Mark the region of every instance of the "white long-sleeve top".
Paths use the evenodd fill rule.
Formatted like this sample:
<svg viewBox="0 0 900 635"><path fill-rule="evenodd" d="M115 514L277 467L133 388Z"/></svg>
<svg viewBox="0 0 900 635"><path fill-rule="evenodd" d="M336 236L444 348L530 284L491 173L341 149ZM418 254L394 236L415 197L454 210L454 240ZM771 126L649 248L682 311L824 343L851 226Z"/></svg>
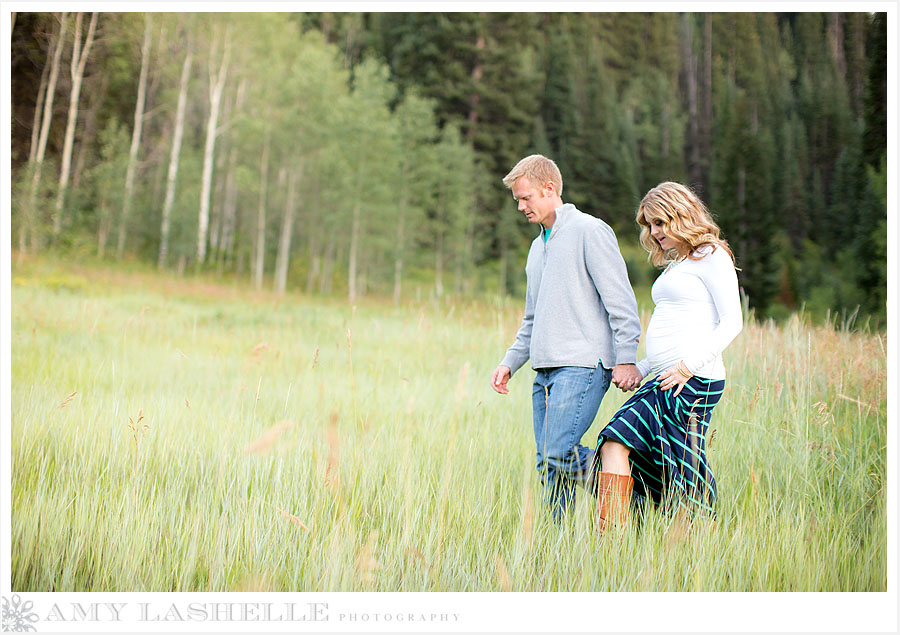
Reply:
<svg viewBox="0 0 900 635"><path fill-rule="evenodd" d="M643 376L664 371L682 360L690 372L699 377L710 379L725 379L725 369L721 354L742 329L743 324L736 272L730 257L722 248L703 247L698 253L706 254L699 260L684 259L671 264L657 279L650 290L655 307L646 334L646 357L637 363Z"/></svg>

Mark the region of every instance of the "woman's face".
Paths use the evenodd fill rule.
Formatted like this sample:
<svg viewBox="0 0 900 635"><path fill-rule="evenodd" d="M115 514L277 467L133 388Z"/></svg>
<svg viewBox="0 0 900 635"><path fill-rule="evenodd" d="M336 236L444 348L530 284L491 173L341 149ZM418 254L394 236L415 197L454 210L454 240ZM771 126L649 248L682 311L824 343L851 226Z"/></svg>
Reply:
<svg viewBox="0 0 900 635"><path fill-rule="evenodd" d="M657 218L649 221L650 233L653 238L659 243L661 248L665 251L672 249L677 249L682 242L667 235L668 224Z"/></svg>

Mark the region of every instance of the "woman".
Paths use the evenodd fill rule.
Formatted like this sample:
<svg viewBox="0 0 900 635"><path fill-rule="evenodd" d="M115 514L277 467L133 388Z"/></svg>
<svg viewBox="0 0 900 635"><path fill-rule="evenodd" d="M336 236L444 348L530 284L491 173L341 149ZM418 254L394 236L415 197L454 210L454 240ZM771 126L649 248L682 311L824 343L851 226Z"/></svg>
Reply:
<svg viewBox="0 0 900 635"><path fill-rule="evenodd" d="M742 329L742 315L733 255L701 200L687 186L665 181L649 191L642 200L635 217L641 228L640 240L654 265L665 269L652 286L651 294L655 307L646 335L646 358L637 363L643 377L655 372L656 377L642 386L618 411L599 436L597 455L600 461L598 496L598 522L601 532L609 523L625 524L633 491L650 498L658 505L664 501L714 513L716 485L706 457L706 436L711 412L724 390L725 370L721 353Z"/></svg>

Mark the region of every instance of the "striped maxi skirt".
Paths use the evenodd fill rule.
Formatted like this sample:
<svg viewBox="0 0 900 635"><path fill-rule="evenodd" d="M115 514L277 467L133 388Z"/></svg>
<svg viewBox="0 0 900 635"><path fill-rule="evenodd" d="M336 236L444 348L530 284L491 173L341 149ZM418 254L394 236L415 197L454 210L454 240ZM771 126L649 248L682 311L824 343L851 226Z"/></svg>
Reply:
<svg viewBox="0 0 900 635"><path fill-rule="evenodd" d="M678 397L673 396L676 389L660 390L658 377L644 384L617 412L600 434L598 441L598 461L600 447L608 438L631 448L630 459L635 493L651 498L655 504L677 505L707 512L715 516L716 483L706 457L707 434L711 413L721 396L725 385L724 380L710 380L693 376L685 385Z"/></svg>

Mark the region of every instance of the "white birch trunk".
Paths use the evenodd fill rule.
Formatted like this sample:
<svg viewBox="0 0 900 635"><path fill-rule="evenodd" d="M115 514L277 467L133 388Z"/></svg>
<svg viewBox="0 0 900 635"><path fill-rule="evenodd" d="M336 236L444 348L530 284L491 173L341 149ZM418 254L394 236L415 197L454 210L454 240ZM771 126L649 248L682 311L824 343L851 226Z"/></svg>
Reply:
<svg viewBox="0 0 900 635"><path fill-rule="evenodd" d="M50 68L50 74L46 91L46 95L43 105L43 112L40 123L40 133L38 139L37 150L34 157L35 164L40 166L44 159L52 117L52 112L56 86L59 74L61 53L65 42L65 36L67 28L67 13L63 12L60 17L60 31L57 37ZM39 172L33 179L33 189L36 190L39 177Z"/></svg>
<svg viewBox="0 0 900 635"><path fill-rule="evenodd" d="M358 196L357 198L353 212L351 230L351 236L348 271L348 280L349 298L350 302L355 302L357 295L357 257L359 238L359 232L361 208Z"/></svg>
<svg viewBox="0 0 900 635"><path fill-rule="evenodd" d="M396 254L395 261L393 301L395 305L400 303L402 292L402 275L404 263L405 241L405 222L408 194L408 171L409 165L407 161L404 161L401 176L401 193L398 211L398 224L396 244Z"/></svg>
<svg viewBox="0 0 900 635"><path fill-rule="evenodd" d="M254 285L257 290L262 288L264 268L266 213L267 184L268 178L268 161L270 137L270 130L267 130L265 138L261 162L261 177L259 204L257 218L257 236L255 252L255 260L253 268L253 275Z"/></svg>
<svg viewBox="0 0 900 635"><path fill-rule="evenodd" d="M319 245L319 235L317 232L318 227L311 223L306 227L307 239L307 254L309 261L309 265L307 277L306 290L307 294L311 294L318 279L320 273L322 261ZM319 209L319 185L317 182L313 188L314 193L310 209L310 216L316 217Z"/></svg>
<svg viewBox="0 0 900 635"><path fill-rule="evenodd" d="M220 145L220 151L215 160L213 184L211 195L210 212L208 224L208 234L207 255L214 263L219 252L219 238L221 230L224 198L225 192L225 179L222 175L227 169L227 142L223 139Z"/></svg>
<svg viewBox="0 0 900 635"><path fill-rule="evenodd" d="M39 86L39 90L33 118L33 122L28 164L33 165L35 161L41 126L41 115L48 85L49 73L51 64L45 64L43 68ZM52 55L53 46L51 42L50 50Z"/></svg>
<svg viewBox="0 0 900 635"><path fill-rule="evenodd" d="M20 246L20 258L26 251L26 233L30 228L35 211L37 194L47 145L52 117L52 109L59 72L61 55L64 44L67 27L67 12L62 12L60 16L60 31L57 36L54 47L51 40L52 55L48 82L43 103L43 110L40 120L40 132L38 136L36 149L29 161L32 167L32 180L26 209L25 218L20 226L19 242Z"/></svg>
<svg viewBox="0 0 900 635"><path fill-rule="evenodd" d="M237 205L237 191L235 174L237 163L237 146L232 143L226 168L225 196L222 227L219 243L220 247L216 257L218 275L223 273L226 257L230 251Z"/></svg>
<svg viewBox="0 0 900 635"><path fill-rule="evenodd" d="M193 52L189 41L183 66L179 86L179 94L176 111L176 118L167 176L167 184L162 215L160 249L158 259L158 268L163 269L166 263L169 239L171 216L176 190L176 183L183 135L188 86L193 57Z"/></svg>
<svg viewBox="0 0 900 635"><path fill-rule="evenodd" d="M38 141L40 134L42 108L48 84L48 78L51 64L45 64L42 71L37 100L34 112L28 163L29 169L36 170L35 161L37 150ZM27 249L26 240L30 217L30 211L27 207L23 212L19 227L19 258L21 259ZM51 41L50 51L52 51L53 46Z"/></svg>
<svg viewBox="0 0 900 635"><path fill-rule="evenodd" d="M358 171L356 187L355 203L352 216L350 248L348 270L348 284L349 298L350 302L355 302L357 295L357 275L360 225L361 223L361 193L363 173L363 166L362 153L359 154L360 158L358 162Z"/></svg>
<svg viewBox="0 0 900 635"><path fill-rule="evenodd" d="M405 214L401 214L398 223L398 230L397 234L398 250L395 261L393 300L395 305L399 304L402 296L402 277L404 265L404 254L403 245L405 238Z"/></svg>
<svg viewBox="0 0 900 635"><path fill-rule="evenodd" d="M219 250L217 254L217 271L221 275L226 261L232 252L234 231L237 207L237 189L235 172L237 167L237 145L233 140L228 155L225 189L225 198L219 245ZM246 87L246 79L239 83L232 112L233 117L238 116L243 105Z"/></svg>
<svg viewBox="0 0 900 635"><path fill-rule="evenodd" d="M210 112L207 126L202 177L200 208L198 222L198 238L197 261L198 266L205 262L209 219L209 212L215 144L217 133L217 123L222 94L227 73L230 49L226 30L222 62L217 72L213 70L213 56L216 46L215 41L211 49L209 67L210 89L209 87Z"/></svg>
<svg viewBox="0 0 900 635"><path fill-rule="evenodd" d="M76 20L71 72L72 84L70 95L67 124L62 158L62 162L53 223L53 232L55 237L59 235L62 225L62 218L63 206L69 177L73 144L78 111L78 104L85 65L94 37L98 13L92 13L83 50L81 46L81 31L82 13L78 13Z"/></svg>
<svg viewBox="0 0 900 635"><path fill-rule="evenodd" d="M147 13L145 17L145 30L141 53L142 57L134 119L133 131L126 174L124 197L118 231L118 239L116 255L118 260L123 257L125 249L127 226L133 199L134 183L138 154L142 132L148 70L152 29L151 14Z"/></svg>
<svg viewBox="0 0 900 635"><path fill-rule="evenodd" d="M283 219L276 264L275 278L276 290L280 295L285 293L292 237L292 232L295 198L295 191L297 176L297 171L291 169L288 176L288 188L286 205Z"/></svg>
<svg viewBox="0 0 900 635"><path fill-rule="evenodd" d="M229 140L226 136L218 143L219 151L214 159L214 169L208 228L208 237L207 256L212 264L217 261L219 252L219 242L224 213L223 209L226 193L228 160L230 155L230 145ZM230 106L226 99L225 109L220 113L220 117L226 122L230 114ZM222 127L217 128L217 137L221 135Z"/></svg>

